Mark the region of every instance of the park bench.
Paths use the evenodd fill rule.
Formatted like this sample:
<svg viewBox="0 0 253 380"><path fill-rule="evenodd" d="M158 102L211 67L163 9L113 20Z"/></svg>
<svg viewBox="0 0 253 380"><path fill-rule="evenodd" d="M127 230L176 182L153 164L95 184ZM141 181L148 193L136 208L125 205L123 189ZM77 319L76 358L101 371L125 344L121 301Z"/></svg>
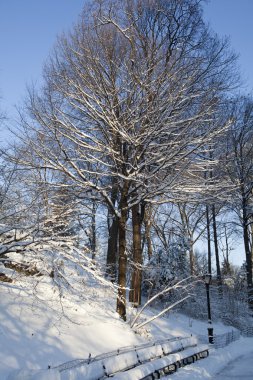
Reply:
<svg viewBox="0 0 253 380"><path fill-rule="evenodd" d="M166 341L146 347L137 347L133 350L97 360L92 360L88 363L61 371L61 380L77 380L81 379L92 380L102 380L110 377L114 379L124 380L139 379L154 379L163 375L174 371L179 367L190 363L196 360L208 356L208 347L205 345L197 346L197 341L195 337L179 338L173 341Z"/></svg>

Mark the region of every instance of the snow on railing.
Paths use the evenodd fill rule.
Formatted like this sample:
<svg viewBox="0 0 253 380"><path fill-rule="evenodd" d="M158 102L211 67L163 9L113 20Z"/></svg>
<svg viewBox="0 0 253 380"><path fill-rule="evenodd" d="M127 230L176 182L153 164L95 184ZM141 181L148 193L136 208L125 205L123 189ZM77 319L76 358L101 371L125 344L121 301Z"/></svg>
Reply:
<svg viewBox="0 0 253 380"><path fill-rule="evenodd" d="M232 330L232 331L222 334L216 335L214 335L213 340L214 341L213 346L217 349L225 347L231 343L239 339L240 339L240 331L236 330ZM198 335L198 339L201 343L205 343L208 344L208 336L206 335Z"/></svg>
<svg viewBox="0 0 253 380"><path fill-rule="evenodd" d="M214 338L214 342L215 348L222 348L239 339L240 337L240 331L234 330L233 330L230 332L219 335L215 335Z"/></svg>
<svg viewBox="0 0 253 380"><path fill-rule="evenodd" d="M76 379L102 380L114 376L122 380L128 380L133 378L140 380L144 380L156 378L174 372L180 367L194 362L194 361L208 356L208 345L198 345L197 338L192 337L182 337L162 340L138 346L127 347L91 358L71 361L60 366L46 370L24 372L23 370L13 373L9 380L17 380L21 378L25 380L31 379L60 379L65 380Z"/></svg>
<svg viewBox="0 0 253 380"><path fill-rule="evenodd" d="M87 359L78 359L67 362L55 367L51 367L52 369L56 369L60 372L74 368L80 367L81 366L85 364L89 364L92 362L98 361L104 359L105 359L116 356L120 354L126 353L139 350L142 349L160 345L164 344L168 342L180 341L189 337L176 337L172 338L154 341L138 345L126 346L113 351L108 352L106 353L100 354L94 357L91 357L91 353Z"/></svg>
<svg viewBox="0 0 253 380"><path fill-rule="evenodd" d="M247 327L243 327L241 330L242 335L245 337L253 337L253 326L245 326Z"/></svg>

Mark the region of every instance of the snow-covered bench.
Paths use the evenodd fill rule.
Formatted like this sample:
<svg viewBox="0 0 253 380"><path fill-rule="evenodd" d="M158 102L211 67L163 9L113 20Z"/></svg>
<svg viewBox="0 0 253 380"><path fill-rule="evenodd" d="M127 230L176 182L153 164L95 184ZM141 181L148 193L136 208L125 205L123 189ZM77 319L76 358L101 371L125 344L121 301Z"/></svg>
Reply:
<svg viewBox="0 0 253 380"><path fill-rule="evenodd" d="M147 378L152 379L158 377L176 370L179 366L187 364L195 360L208 355L208 347L203 345L197 347L197 340L193 337L175 339L172 341L164 341L148 346L136 348L132 350L112 355L104 357L91 359L90 362L81 363L71 368L46 370L36 371L19 371L11 375L9 380L50 380L102 380L112 376L113 379L132 380L132 379L139 380Z"/></svg>
<svg viewBox="0 0 253 380"><path fill-rule="evenodd" d="M205 345L195 347L191 347L177 353L171 354L167 356L147 362L132 369L128 371L116 374L113 378L115 380L147 380L156 379L169 374L175 371L180 367L191 363L197 360L208 356L208 347Z"/></svg>
<svg viewBox="0 0 253 380"><path fill-rule="evenodd" d="M82 379L93 380L101 380L109 377L118 378L118 376L123 376L122 379L136 369L137 372L134 372L134 377L136 373L142 373L142 368L146 367L153 370L153 372L161 368L170 366L175 362L186 359L190 356L199 354L199 350L197 347L197 340L194 337L184 338L173 341L168 341L148 347L141 348L137 348L133 351L123 353L96 361L91 361L90 363L61 372L61 380L78 380ZM185 353L185 355L174 357L176 352ZM131 379L131 374L130 377L126 377L126 379ZM156 365L154 370L153 364ZM205 345L205 349L207 352L207 348ZM201 345L201 350L204 348Z"/></svg>

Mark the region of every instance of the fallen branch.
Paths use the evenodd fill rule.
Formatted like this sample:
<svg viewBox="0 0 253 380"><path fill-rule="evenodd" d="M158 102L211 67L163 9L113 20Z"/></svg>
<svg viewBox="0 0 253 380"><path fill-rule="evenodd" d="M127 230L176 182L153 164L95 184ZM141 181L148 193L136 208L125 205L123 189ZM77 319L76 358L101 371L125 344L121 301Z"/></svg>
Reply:
<svg viewBox="0 0 253 380"><path fill-rule="evenodd" d="M191 295L189 295L171 305L170 306L163 310L158 314L146 321L136 326L135 329L138 329L142 327L156 319L164 314L168 311L182 302L191 297L193 296Z"/></svg>
<svg viewBox="0 0 253 380"><path fill-rule="evenodd" d="M149 305L156 299L162 295L163 295L174 289L176 289L183 286L181 284L192 278L194 276L190 276L180 281L174 285L166 288L162 291L155 295L146 302L139 312L138 312L130 326L131 327L133 327L136 322L139 318L141 314L148 305Z"/></svg>

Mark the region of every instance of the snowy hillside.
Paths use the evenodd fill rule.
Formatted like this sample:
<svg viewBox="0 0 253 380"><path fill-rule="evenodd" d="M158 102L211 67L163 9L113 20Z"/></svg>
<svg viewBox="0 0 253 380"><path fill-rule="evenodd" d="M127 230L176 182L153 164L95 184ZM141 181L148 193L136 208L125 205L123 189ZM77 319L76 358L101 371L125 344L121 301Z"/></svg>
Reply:
<svg viewBox="0 0 253 380"><path fill-rule="evenodd" d="M137 345L149 340L163 339L175 336L185 336L197 334L205 335L207 327L206 323L191 319L180 314L172 313L163 318L158 319L144 328L140 335L135 333L130 329L129 324L121 321L118 315L114 310L115 302L113 291L109 286L101 285L93 279L93 287L83 284L83 294L78 295L66 289L59 289L49 276L37 276L25 277L16 278L12 283L1 283L0 340L1 349L0 356L0 380L6 379L13 370L26 369L46 369L74 359L87 358L90 354L93 356L125 346ZM220 324L214 324L215 333L218 334L231 329ZM158 312L154 309L148 309L143 318L147 318ZM221 363L225 365L231 356L227 355ZM128 309L128 314L133 317L134 311ZM86 274L86 282L91 281L90 277ZM205 366L205 360L201 365Z"/></svg>
<svg viewBox="0 0 253 380"><path fill-rule="evenodd" d="M102 286L87 274L81 279L88 282L82 286L83 294L77 292L77 287L68 289L57 285L56 279L46 276L18 277L11 283L1 283L0 289L1 295L0 324L0 343L1 347L0 358L0 378L4 379L11 369L30 368L35 369L53 367L70 360L80 358L87 358L89 354L93 356L126 345L139 344L143 339L131 331L125 324L121 322L118 315L115 311L115 301L112 289L108 286ZM76 276L72 276L72 282L77 282ZM69 271L67 276L71 279Z"/></svg>

